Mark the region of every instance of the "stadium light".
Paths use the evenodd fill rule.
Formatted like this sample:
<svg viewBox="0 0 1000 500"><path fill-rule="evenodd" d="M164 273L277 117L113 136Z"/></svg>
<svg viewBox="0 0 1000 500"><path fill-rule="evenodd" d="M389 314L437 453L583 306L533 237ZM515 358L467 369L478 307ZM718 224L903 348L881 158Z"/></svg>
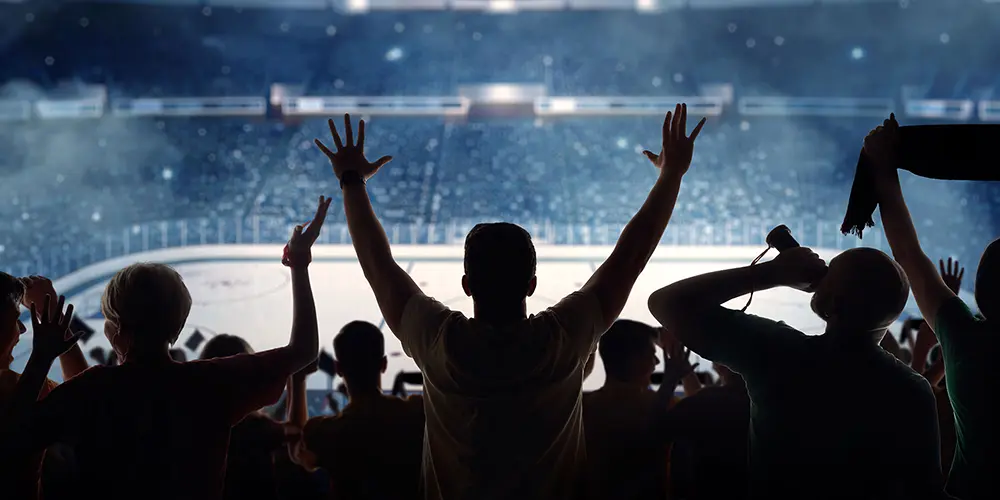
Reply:
<svg viewBox="0 0 1000 500"><path fill-rule="evenodd" d="M369 0L347 0L346 4L346 8L347 12L352 13L356 13L367 12L370 7Z"/></svg>
<svg viewBox="0 0 1000 500"><path fill-rule="evenodd" d="M513 0L490 0L488 5L487 10L491 12L504 12L508 13L517 11L517 3Z"/></svg>

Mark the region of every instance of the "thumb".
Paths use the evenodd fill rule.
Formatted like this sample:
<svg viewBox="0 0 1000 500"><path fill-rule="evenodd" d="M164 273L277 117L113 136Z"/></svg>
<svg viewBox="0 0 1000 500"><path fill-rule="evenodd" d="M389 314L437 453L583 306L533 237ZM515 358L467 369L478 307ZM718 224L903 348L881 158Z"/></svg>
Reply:
<svg viewBox="0 0 1000 500"><path fill-rule="evenodd" d="M377 160L372 164L375 170L379 169L383 166L391 161L392 161L393 157L389 156L383 156Z"/></svg>
<svg viewBox="0 0 1000 500"><path fill-rule="evenodd" d="M658 160L658 156L650 151L649 150L645 150L641 153L645 156L652 162L655 164Z"/></svg>

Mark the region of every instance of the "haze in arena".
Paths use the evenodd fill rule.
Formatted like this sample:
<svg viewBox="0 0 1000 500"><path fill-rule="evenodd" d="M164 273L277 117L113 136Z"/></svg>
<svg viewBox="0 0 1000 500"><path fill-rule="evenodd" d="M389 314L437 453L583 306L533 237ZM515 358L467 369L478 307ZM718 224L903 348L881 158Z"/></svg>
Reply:
<svg viewBox="0 0 1000 500"><path fill-rule="evenodd" d="M369 184L369 192L398 259L428 294L469 315L473 306L461 289L463 238L476 222L504 220L520 224L532 234L538 253L538 291L527 303L532 313L551 305L587 280L653 185L657 172L640 152L658 149L663 115L682 101L692 117L708 117L667 232L622 316L653 323L645 302L651 291L688 276L747 264L766 247L764 237L772 227L785 223L799 242L829 258L850 247L869 246L889 251L877 224L860 239L839 233L863 136L893 111L906 124L1000 122L999 4L986 0L162 0L123 2L4 0L0 8L0 271L50 276L95 333L86 340L84 351L109 347L102 333L99 294L114 271L131 262L156 261L177 266L196 303L177 346L195 359L205 339L222 332L243 336L258 350L284 345L291 322L289 277L279 258L293 226L309 219L320 194L334 197L312 271L324 350L345 322L359 318L383 327L390 362L383 384L387 389L398 372L416 369L384 322L355 256L345 224L338 183L312 139L329 137L325 119L349 113L368 122L367 152L395 157ZM973 272L979 253L996 233L999 190L989 183L940 182L904 175L901 180L925 250L934 257L957 257ZM822 322L810 312L807 294L776 289L755 295L748 312L785 320L808 333L821 333ZM335 380L319 372L308 380L320 402ZM14 370L21 370L31 349L27 334L15 350ZM598 388L604 379L599 362L584 388Z"/></svg>

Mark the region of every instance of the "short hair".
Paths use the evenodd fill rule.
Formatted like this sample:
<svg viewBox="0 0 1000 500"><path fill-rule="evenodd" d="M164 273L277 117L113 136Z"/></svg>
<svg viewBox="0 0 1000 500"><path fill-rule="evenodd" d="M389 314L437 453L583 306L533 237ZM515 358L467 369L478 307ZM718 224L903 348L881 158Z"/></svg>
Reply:
<svg viewBox="0 0 1000 500"><path fill-rule="evenodd" d="M649 346L657 340L658 330L647 324L632 320L618 319L600 339L598 350L605 367L605 372L608 377L623 381L630 379L630 372L634 369L636 360L647 354Z"/></svg>
<svg viewBox="0 0 1000 500"><path fill-rule="evenodd" d="M522 228L514 224L500 222L478 224L468 233L465 244L464 268L471 294L475 300L498 301L519 301L526 297L529 285L536 272L536 252L529 233Z"/></svg>
<svg viewBox="0 0 1000 500"><path fill-rule="evenodd" d="M6 273L0 272L0 301L10 303L19 306L24 296L26 289L22 280Z"/></svg>
<svg viewBox="0 0 1000 500"><path fill-rule="evenodd" d="M363 380L378 376L381 371L382 361L385 356L385 347L383 334L377 326L364 321L352 321L344 326L336 336L333 341L334 352L339 370L343 375L345 379Z"/></svg>
<svg viewBox="0 0 1000 500"><path fill-rule="evenodd" d="M218 334L211 338L205 345L201 353L199 358L203 360L233 356L243 354L252 354L254 351L245 339L236 335L224 334Z"/></svg>
<svg viewBox="0 0 1000 500"><path fill-rule="evenodd" d="M106 319L117 326L117 335L127 331L132 337L128 342L142 344L171 343L175 342L187 320L192 304L191 296L179 273L167 265L154 263L137 263L126 267L115 274L107 286L101 300L101 310Z"/></svg>

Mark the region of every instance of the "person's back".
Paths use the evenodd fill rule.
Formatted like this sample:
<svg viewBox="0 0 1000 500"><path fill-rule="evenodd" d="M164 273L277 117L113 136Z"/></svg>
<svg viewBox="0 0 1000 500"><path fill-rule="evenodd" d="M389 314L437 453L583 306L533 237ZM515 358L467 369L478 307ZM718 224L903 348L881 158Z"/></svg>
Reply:
<svg viewBox="0 0 1000 500"><path fill-rule="evenodd" d="M579 471L585 462L581 400L584 366L590 352L599 306L591 295L580 294L572 296L554 308L500 329L451 311L431 299L408 307L415 329L427 324L424 319L444 316L435 334L423 352L410 348L424 374L428 439L424 467L462 479L459 483L425 485L445 498L538 498L574 496ZM431 333L425 330L418 333L426 337Z"/></svg>
<svg viewBox="0 0 1000 500"><path fill-rule="evenodd" d="M422 397L414 396L406 400L390 396L379 396L360 402L354 400L337 416L311 418L303 430L303 439L309 450L316 456L315 465L326 469L330 479L330 498L364 500L396 499L401 500L422 498L420 479L424 423Z"/></svg>
<svg viewBox="0 0 1000 500"><path fill-rule="evenodd" d="M907 444L921 427L910 426L911 421L937 415L926 415L934 398L927 380L874 344L845 345L832 335L794 337L790 335L781 362L789 364L782 371L745 373L753 414L751 429L752 453L750 461L752 482L750 491L766 491L770 495L801 495L814 490L812 498L901 498L884 479L919 464L910 460L923 460L923 456L911 454Z"/></svg>
<svg viewBox="0 0 1000 500"><path fill-rule="evenodd" d="M231 428L250 411L277 401L283 388L282 376L278 373L270 387L259 385L260 378L249 370L266 370L263 365L248 355L213 361L199 361L188 363L167 362L159 366L127 364L111 367L94 367L61 386L75 399L86 395L86 400L59 402L75 406L73 426L62 425L64 434L59 438L75 448L81 480L87 490L100 491L109 498L126 498L138 495L147 498L217 498L223 490L223 476L220 465L225 463Z"/></svg>

